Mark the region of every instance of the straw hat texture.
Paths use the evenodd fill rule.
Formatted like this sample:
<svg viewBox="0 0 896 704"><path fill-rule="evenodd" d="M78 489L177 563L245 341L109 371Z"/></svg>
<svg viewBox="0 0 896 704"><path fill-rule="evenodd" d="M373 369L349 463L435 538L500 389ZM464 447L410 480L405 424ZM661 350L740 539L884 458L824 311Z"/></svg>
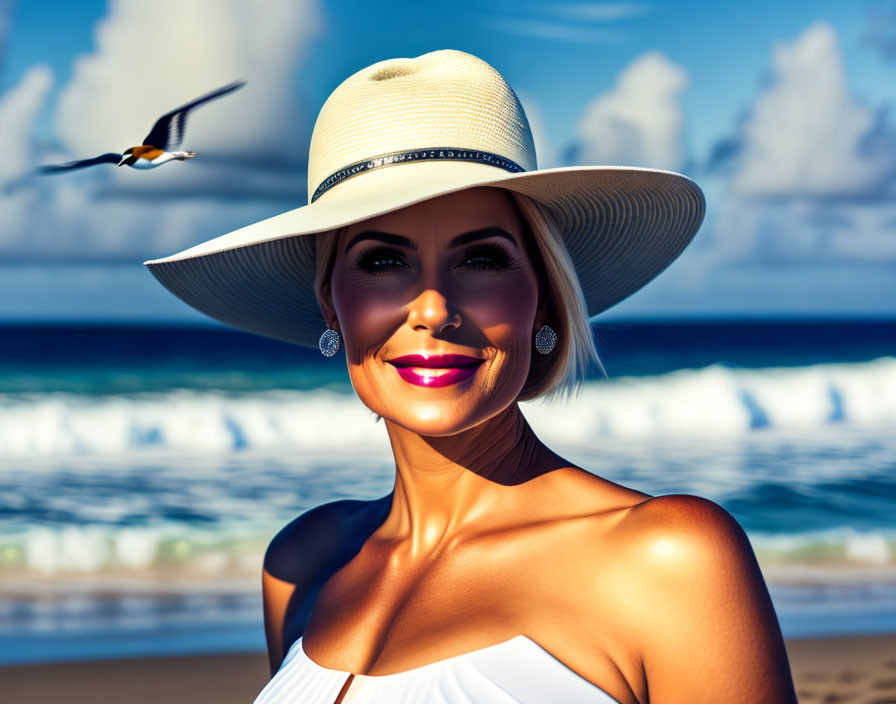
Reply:
<svg viewBox="0 0 896 704"><path fill-rule="evenodd" d="M166 257L145 262L152 274L169 290L195 308L217 320L251 332L302 345L315 346L326 327L314 291L315 262L297 242L302 238L339 228L445 194L479 186L492 186L524 194L545 206L562 233L583 291L590 317L601 312L635 292L664 270L692 240L702 221L706 205L701 189L686 176L663 170L614 166L577 166L538 170L534 145L528 121L515 92L491 65L471 54L455 50L438 50L415 57L383 60L352 74L333 91L320 111L312 133L308 165L308 204L237 230Z"/></svg>

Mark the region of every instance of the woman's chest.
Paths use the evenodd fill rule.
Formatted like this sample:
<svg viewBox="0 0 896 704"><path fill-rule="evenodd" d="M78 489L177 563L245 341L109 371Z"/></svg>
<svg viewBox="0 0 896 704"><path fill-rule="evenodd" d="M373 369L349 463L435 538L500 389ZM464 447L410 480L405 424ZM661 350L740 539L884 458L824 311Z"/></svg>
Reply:
<svg viewBox="0 0 896 704"><path fill-rule="evenodd" d="M626 649L619 641L616 624L601 625L600 610L594 611L573 583L575 574L564 566L564 547L531 537L517 545L507 541L455 549L426 565L413 569L384 555L361 553L324 583L304 624L293 624L286 634L287 647L303 634L303 651L312 661L332 670L379 677L401 673L507 642L526 634L566 667L611 694L617 701L632 704L638 701L625 673L638 677L637 664L624 662Z"/></svg>
<svg viewBox="0 0 896 704"><path fill-rule="evenodd" d="M338 670L384 676L512 638L520 633L521 618L531 600L526 593L526 581L517 579L517 572L494 558L487 560L463 550L456 550L424 565L414 566L376 554L360 555L327 580L315 600L302 631L306 652L316 661Z"/></svg>

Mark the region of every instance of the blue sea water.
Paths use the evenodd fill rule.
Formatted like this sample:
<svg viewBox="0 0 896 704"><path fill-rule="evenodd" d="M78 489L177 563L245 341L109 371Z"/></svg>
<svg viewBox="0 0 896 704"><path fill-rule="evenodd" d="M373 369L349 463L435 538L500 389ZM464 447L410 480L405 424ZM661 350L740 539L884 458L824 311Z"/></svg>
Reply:
<svg viewBox="0 0 896 704"><path fill-rule="evenodd" d="M317 352L221 328L89 326L9 326L0 328L0 664L81 657L264 647L259 588L263 549L281 526L306 509L337 498L375 498L390 492L394 473L384 428L352 393L342 358L325 359ZM760 562L786 636L896 630L896 321L746 321L602 322L594 328L608 378L592 375L576 399L554 405L527 403L523 410L536 432L558 453L599 475L651 494L694 493L723 505L745 528Z"/></svg>

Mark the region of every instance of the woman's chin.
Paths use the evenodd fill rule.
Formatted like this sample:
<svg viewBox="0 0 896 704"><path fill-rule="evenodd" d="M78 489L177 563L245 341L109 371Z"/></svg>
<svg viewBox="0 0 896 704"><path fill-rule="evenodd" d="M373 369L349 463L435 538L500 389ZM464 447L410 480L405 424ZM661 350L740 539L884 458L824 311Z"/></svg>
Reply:
<svg viewBox="0 0 896 704"><path fill-rule="evenodd" d="M385 409L379 413L385 419L399 426L423 436L448 436L455 435L476 425L485 418L476 413L463 413L456 402L450 403L420 403L405 405L401 408Z"/></svg>

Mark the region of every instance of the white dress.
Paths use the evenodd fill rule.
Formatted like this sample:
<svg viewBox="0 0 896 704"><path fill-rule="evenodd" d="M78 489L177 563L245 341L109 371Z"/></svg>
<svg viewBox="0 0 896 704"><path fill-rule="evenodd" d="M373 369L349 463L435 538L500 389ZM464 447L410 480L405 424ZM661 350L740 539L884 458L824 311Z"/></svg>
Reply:
<svg viewBox="0 0 896 704"><path fill-rule="evenodd" d="M617 700L567 667L527 636L520 635L501 643L402 672L383 676L355 674L341 704L580 704L620 704ZM279 669L257 697L254 704L333 704L351 673L323 667L307 658L300 637L291 647Z"/></svg>

